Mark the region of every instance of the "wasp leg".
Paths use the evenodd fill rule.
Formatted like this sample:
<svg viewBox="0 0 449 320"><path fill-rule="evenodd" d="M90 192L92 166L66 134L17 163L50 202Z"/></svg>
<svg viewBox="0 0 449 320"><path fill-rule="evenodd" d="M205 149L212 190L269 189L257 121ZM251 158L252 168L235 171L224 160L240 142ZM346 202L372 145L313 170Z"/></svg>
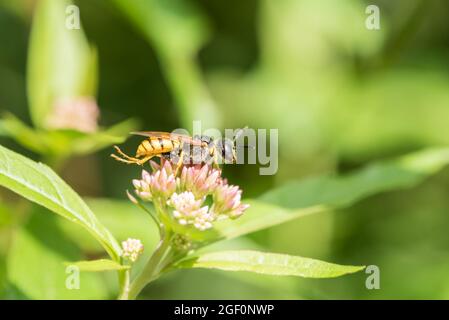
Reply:
<svg viewBox="0 0 449 320"><path fill-rule="evenodd" d="M149 156L148 156L140 160L138 160L137 164L139 165L143 165L144 163L148 161L156 155L151 155Z"/></svg>
<svg viewBox="0 0 449 320"><path fill-rule="evenodd" d="M129 160L121 158L114 154L111 154L111 157L118 161L123 162L129 164L133 164L142 165L146 162L148 161L153 157L154 157L153 155L145 157L146 158L140 159L135 159Z"/></svg>
<svg viewBox="0 0 449 320"><path fill-rule="evenodd" d="M176 177L178 173L178 172L181 167L183 163L184 157L185 154L183 150L180 151L182 152L180 152L178 161L176 165L175 174Z"/></svg>
<svg viewBox="0 0 449 320"><path fill-rule="evenodd" d="M121 158L114 154L109 155L116 160L124 163L131 164L135 164L138 162L133 160L128 160Z"/></svg>
<svg viewBox="0 0 449 320"><path fill-rule="evenodd" d="M118 154L122 156L122 158L114 154L111 154L111 157L118 161L120 161L129 164L140 164L141 160L141 159L134 158L127 155L122 151L121 150L118 146L114 146L115 150L119 153Z"/></svg>
<svg viewBox="0 0 449 320"><path fill-rule="evenodd" d="M140 160L134 157L131 157L124 153L118 146L114 146L115 149L119 154L120 155L124 158L128 160L134 161L138 161Z"/></svg>
<svg viewBox="0 0 449 320"><path fill-rule="evenodd" d="M218 154L216 153L214 153L213 160L213 167L216 167L214 168L219 170L220 168L218 159L219 160L218 158Z"/></svg>
<svg viewBox="0 0 449 320"><path fill-rule="evenodd" d="M213 168L218 169L220 169L219 164L219 159L218 154L219 153L215 152L211 154L210 158L206 159L206 161L204 163L208 165Z"/></svg>

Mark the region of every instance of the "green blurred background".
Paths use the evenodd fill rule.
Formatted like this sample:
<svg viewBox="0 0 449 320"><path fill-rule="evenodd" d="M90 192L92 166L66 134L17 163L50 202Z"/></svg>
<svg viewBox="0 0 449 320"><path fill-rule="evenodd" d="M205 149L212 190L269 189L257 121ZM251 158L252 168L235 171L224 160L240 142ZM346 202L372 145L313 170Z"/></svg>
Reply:
<svg viewBox="0 0 449 320"><path fill-rule="evenodd" d="M243 127L279 129L279 170L275 176L259 176L257 165L235 166L224 170L231 183L240 185L246 197L254 197L286 181L326 173L344 173L375 160L396 156L425 147L447 145L449 141L449 3L443 0L421 1L417 0L373 1L343 0L226 0L151 0L145 1L79 0L74 3L80 7L82 25L89 42L96 47L99 62L98 101L101 111L100 125L107 126L128 118L139 119L140 129L170 131L179 127L189 127L192 119L202 119L204 127L233 128ZM236 242L234 247L257 247L272 251L299 255L345 264L376 264L381 270L381 290L366 290L364 273L326 280L306 280L214 271L193 270L174 272L144 290L143 298L307 298L389 299L394 298L449 298L449 170L445 170L418 187L374 196L344 211L322 213L256 233ZM31 123L28 107L26 81L29 37L36 0L0 0L0 110L11 112L27 123ZM91 155L73 158L62 168L62 175L75 190L87 197L103 197L127 200L124 191L139 171L137 167L121 165L109 158L111 147ZM35 298L11 286L6 277L6 258L19 222L14 222L14 213L6 207L17 199L2 189L0 213L0 285L3 298ZM380 7L381 30L365 29L365 7L374 3ZM51 218L47 223L37 223L31 228L37 233L55 233L54 238L61 239ZM35 159L38 157L5 137L0 143ZM92 297L111 298L115 289L101 287ZM123 148L132 152L139 140L132 137ZM148 227L137 225L144 232L155 232L148 221ZM112 287L113 275L100 280Z"/></svg>

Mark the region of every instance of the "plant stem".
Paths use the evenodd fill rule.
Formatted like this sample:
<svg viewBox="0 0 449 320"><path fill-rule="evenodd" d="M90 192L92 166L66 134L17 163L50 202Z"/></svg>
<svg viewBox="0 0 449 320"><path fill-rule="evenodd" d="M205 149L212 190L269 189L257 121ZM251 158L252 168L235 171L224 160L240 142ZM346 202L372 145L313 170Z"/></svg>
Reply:
<svg viewBox="0 0 449 320"><path fill-rule="evenodd" d="M122 271L119 271L119 272L120 293L118 299L121 300L128 300L129 293L130 289L129 284L130 286L130 270L126 270Z"/></svg>
<svg viewBox="0 0 449 320"><path fill-rule="evenodd" d="M131 284L127 298L130 299L136 299L136 298L144 287L159 276L160 265L164 258L171 248L171 232L164 232L160 241L157 247L150 258L142 271Z"/></svg>

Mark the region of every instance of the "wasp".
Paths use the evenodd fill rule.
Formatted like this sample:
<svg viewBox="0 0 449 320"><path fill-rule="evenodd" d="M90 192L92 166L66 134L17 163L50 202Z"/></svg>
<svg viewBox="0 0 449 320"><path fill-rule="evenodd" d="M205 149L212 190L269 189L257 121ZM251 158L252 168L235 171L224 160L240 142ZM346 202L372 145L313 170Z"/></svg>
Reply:
<svg viewBox="0 0 449 320"><path fill-rule="evenodd" d="M202 163L211 163L218 168L219 158L223 159L227 163L234 163L237 161L236 144L236 140L242 133L244 129L239 129L233 140L225 139L220 139L214 140L208 136L197 136L193 137L181 134L156 131L152 131L132 132L131 134L147 137L140 144L137 149L135 157L128 156L117 146L114 147L118 154L110 154L115 160L129 164L135 164L142 165L154 157L164 158L170 160L179 167L185 162L197 164Z"/></svg>

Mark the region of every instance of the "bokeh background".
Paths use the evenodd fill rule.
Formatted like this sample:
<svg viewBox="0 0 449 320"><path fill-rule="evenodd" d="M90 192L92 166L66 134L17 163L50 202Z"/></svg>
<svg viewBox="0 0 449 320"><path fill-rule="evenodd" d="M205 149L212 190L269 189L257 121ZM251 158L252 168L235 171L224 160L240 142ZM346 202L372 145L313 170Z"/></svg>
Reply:
<svg viewBox="0 0 449 320"><path fill-rule="evenodd" d="M258 176L258 165L226 167L225 173L230 181L241 186L245 197L254 197L285 182L325 173L345 173L371 162L396 156L427 147L449 144L449 2L442 0L361 1L357 0L249 0L245 1L175 0L158 1L78 0L83 30L90 44L95 46L99 65L97 99L101 112L100 125L107 126L129 118L137 119L139 129L170 131L179 127L190 128L192 119L202 119L204 127L231 128L243 127L279 129L279 170L275 176ZM376 264L381 270L381 290L366 290L365 285L366 274L361 273L336 279L312 280L199 270L174 272L146 288L142 298L235 298L334 299L449 298L449 170L444 170L417 187L373 196L348 209L321 213L256 233L239 240L235 245L304 256L345 264ZM0 0L0 111L12 113L26 123L31 124L27 91L27 63L30 53L29 41L36 0ZM125 191L139 171L137 167L120 165L109 158L111 147L89 155L72 157L61 169L61 174L72 187L84 196L126 200ZM22 272L43 280L39 289L22 290L8 280L8 256L23 222L8 206L18 198L1 189L0 224L0 293L2 298L53 298L46 288L45 270L39 270L39 261L47 259L45 255L35 254L36 271L22 265ZM52 215L30 223L33 237L46 236L37 250L48 244L56 250L68 250L54 245L65 241L88 257L95 257L95 250ZM108 225L115 225L119 238L128 236L122 229L125 225L141 234L155 234L155 228L135 220L140 212L124 212L115 220L112 212L99 217ZM92 278L93 298L112 298L114 294L114 275L96 275ZM366 7L371 4L380 7L381 30L365 29ZM35 159L40 157L4 136L1 144ZM123 149L132 152L140 139L130 138ZM98 204L107 213L107 203Z"/></svg>

